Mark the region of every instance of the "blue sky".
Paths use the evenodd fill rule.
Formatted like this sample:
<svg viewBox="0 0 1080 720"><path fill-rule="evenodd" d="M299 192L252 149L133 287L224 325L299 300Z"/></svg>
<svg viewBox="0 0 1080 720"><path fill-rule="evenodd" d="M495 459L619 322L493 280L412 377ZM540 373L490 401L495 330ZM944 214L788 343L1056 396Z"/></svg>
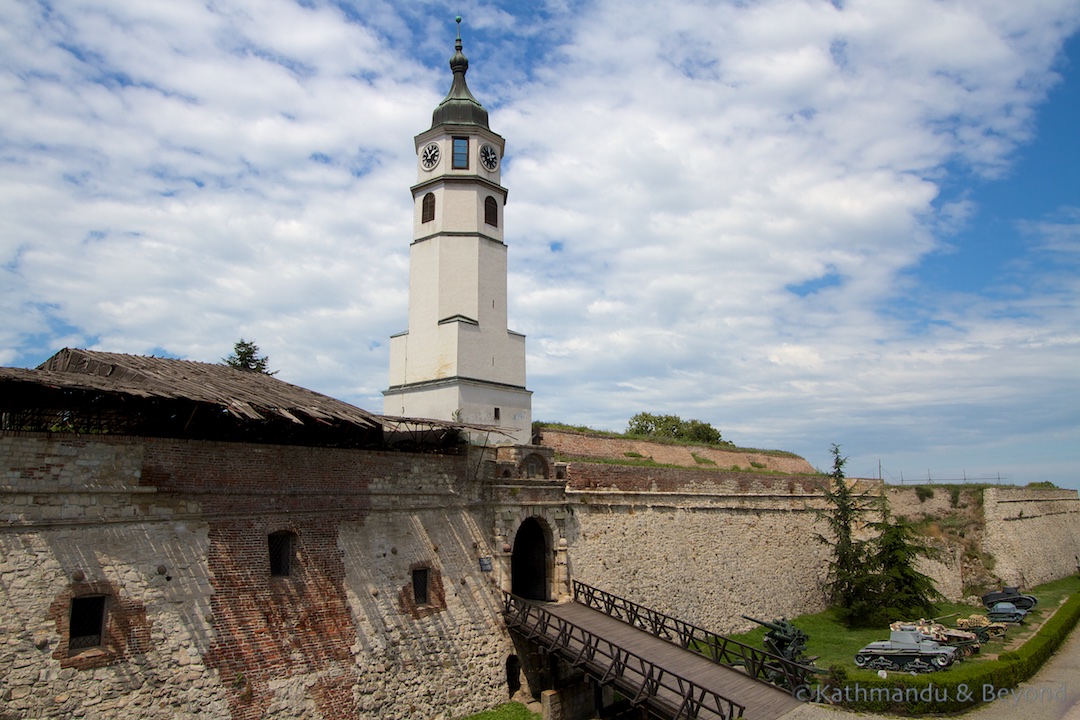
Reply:
<svg viewBox="0 0 1080 720"><path fill-rule="evenodd" d="M504 172L512 329L526 333L534 417L618 431L640 410L708 421L740 445L791 450L826 469L830 444L842 444L851 474L901 480L1001 477L1017 484L1045 480L1080 488L1080 169L1080 40L1080 0L670 2L408 3L263 0L56 3L0 1L0 365L34 366L65 345L218 361L240 336L257 341L284 379L378 411L387 381L389 336L405 329L415 136L449 86L455 15L462 14L470 86L507 142Z"/></svg>

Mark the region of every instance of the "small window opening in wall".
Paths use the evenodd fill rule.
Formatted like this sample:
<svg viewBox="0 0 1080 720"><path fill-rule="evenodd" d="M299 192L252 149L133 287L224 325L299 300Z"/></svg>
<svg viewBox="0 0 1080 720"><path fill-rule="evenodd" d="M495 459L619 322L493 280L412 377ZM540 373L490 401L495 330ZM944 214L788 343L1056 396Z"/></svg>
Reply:
<svg viewBox="0 0 1080 720"><path fill-rule="evenodd" d="M426 193L422 200L422 223L427 223L433 221L435 216L435 197L433 193Z"/></svg>
<svg viewBox="0 0 1080 720"><path fill-rule="evenodd" d="M454 137L452 141L452 168L457 169L468 169L469 165L469 139L466 137Z"/></svg>
<svg viewBox="0 0 1080 720"><path fill-rule="evenodd" d="M105 606L106 596L85 596L72 598L71 603L69 623L69 653L73 654L81 650L101 646L105 615Z"/></svg>
<svg viewBox="0 0 1080 720"><path fill-rule="evenodd" d="M500 408L496 407L494 409L494 418L497 422L500 418L501 413Z"/></svg>
<svg viewBox="0 0 1080 720"><path fill-rule="evenodd" d="M292 572L294 551L294 537L292 533L285 531L268 534L268 546L271 576L278 577L290 576Z"/></svg>
<svg viewBox="0 0 1080 720"><path fill-rule="evenodd" d="M497 201L492 197L486 197L484 205L484 216L486 224L497 227L498 225L498 208Z"/></svg>
<svg viewBox="0 0 1080 720"><path fill-rule="evenodd" d="M412 570L412 580L414 601L417 606L425 605L429 603L429 580L430 570L427 568L417 568Z"/></svg>

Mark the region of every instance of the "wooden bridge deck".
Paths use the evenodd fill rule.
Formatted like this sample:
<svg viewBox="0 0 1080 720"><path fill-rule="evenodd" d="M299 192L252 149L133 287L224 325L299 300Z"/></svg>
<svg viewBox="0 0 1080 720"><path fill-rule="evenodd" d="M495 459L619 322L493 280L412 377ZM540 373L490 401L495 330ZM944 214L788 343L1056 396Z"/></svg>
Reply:
<svg viewBox="0 0 1080 720"><path fill-rule="evenodd" d="M667 672L680 676L693 683L734 701L745 708L744 716L752 720L774 720L803 705L787 692L754 679L739 670L719 665L696 653L684 649L675 644L654 636L629 624L576 602L558 604L543 604L544 610L595 635L620 646L647 660ZM698 717L704 719L721 718L718 714L703 710ZM677 699L673 697L670 701L678 705Z"/></svg>

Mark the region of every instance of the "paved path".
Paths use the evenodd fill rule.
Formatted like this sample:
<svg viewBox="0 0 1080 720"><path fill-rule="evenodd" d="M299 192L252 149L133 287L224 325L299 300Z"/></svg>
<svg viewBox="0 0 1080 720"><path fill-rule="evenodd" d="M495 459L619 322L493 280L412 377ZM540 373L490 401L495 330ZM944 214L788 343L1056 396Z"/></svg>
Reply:
<svg viewBox="0 0 1080 720"><path fill-rule="evenodd" d="M1016 687L1015 694L980 706L962 715L963 720L1080 720L1080 631L1074 631L1059 650L1032 679ZM877 717L895 720L894 716L873 715L839 710L827 706L807 704L783 716L782 720L872 720Z"/></svg>

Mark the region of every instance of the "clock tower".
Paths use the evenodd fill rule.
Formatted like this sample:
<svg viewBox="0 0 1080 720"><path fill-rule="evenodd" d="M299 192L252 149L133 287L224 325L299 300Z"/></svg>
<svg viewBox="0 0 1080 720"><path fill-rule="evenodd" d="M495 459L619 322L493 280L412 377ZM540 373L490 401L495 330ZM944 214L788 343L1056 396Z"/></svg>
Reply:
<svg viewBox="0 0 1080 720"><path fill-rule="evenodd" d="M516 444L528 444L531 439L531 392L525 388L525 337L507 327L507 250L504 240L504 210L508 191L500 184L505 139L489 129L487 112L473 96L465 83L468 62L462 51L459 16L455 52L449 63L454 77L447 97L434 109L431 128L415 136L418 181L411 189L414 202L414 226L410 260L408 331L390 337L390 386L384 393L385 414L495 425L505 428Z"/></svg>

